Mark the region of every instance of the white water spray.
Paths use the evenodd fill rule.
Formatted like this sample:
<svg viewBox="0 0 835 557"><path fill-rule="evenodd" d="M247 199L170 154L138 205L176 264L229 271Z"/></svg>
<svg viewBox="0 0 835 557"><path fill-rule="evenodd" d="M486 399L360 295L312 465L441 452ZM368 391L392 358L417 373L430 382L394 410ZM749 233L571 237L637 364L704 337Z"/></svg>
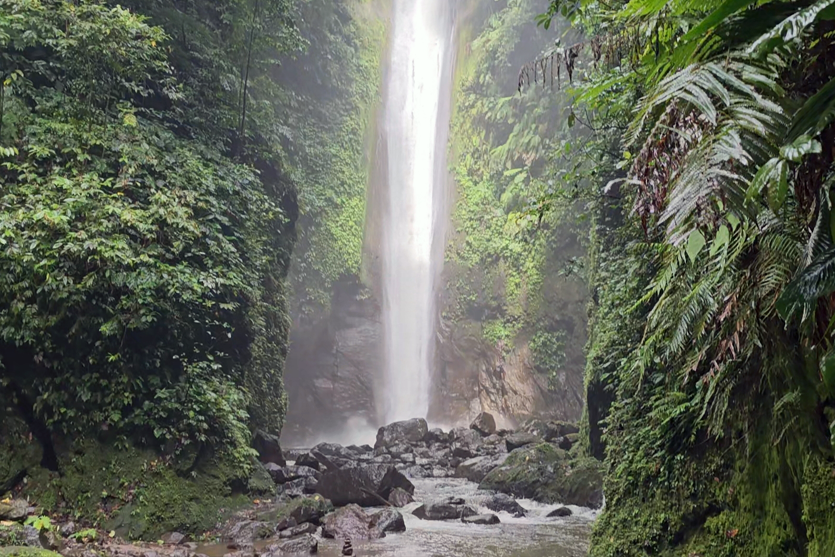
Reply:
<svg viewBox="0 0 835 557"><path fill-rule="evenodd" d="M446 200L446 140L448 135L453 55L452 0L394 0L390 63L386 91L384 125L387 159L387 198L383 229L383 314L385 357L382 387L377 393L377 410L384 423L415 417L426 417L429 409L435 322L435 287L443 262L443 240Z"/></svg>

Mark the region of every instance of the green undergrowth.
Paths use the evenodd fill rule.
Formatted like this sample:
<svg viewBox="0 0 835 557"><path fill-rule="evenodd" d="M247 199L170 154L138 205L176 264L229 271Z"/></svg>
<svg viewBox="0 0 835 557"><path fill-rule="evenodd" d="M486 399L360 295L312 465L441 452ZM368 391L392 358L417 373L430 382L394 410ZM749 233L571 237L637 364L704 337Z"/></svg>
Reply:
<svg viewBox="0 0 835 557"><path fill-rule="evenodd" d="M536 57L551 40L551 35L535 26L534 17L547 3L536 0L509 0L468 6L466 20L460 33L461 46L455 75L454 108L450 139L450 164L456 188L450 242L446 251L445 281L448 294L442 315L454 330L470 330L469 323L477 324L475 338L504 357L516 350L530 348L530 364L558 390L579 389L580 368L586 327L584 310L586 293L581 279L568 269L582 253L576 211L570 202L546 207L535 204L538 198L554 188L552 161L569 134L561 115L565 106L539 91L516 92L516 74L520 65Z"/></svg>
<svg viewBox="0 0 835 557"><path fill-rule="evenodd" d="M134 448L118 449L110 445L86 441L59 455L60 475L41 468L32 470L22 493L47 513L68 514L72 519L116 532L119 536L129 539L157 540L164 532L176 531L196 535L212 530L225 515L249 502L248 494L269 494L260 483L252 484L253 470L240 467L234 460L223 454L191 455L190 459L182 455L175 464L153 452Z"/></svg>
<svg viewBox="0 0 835 557"><path fill-rule="evenodd" d="M310 25L301 29L310 42L308 53L297 61L289 63L283 71L291 99L285 109L296 141L288 155L299 191L300 219L298 225L299 240L293 256L290 279L294 290L292 310L295 315L306 317L328 313L334 283L347 276L363 277L363 246L368 186L371 172L369 148L376 112L379 107L386 25L380 13L385 11L383 0L345 0L338 2L312 2L306 9Z"/></svg>

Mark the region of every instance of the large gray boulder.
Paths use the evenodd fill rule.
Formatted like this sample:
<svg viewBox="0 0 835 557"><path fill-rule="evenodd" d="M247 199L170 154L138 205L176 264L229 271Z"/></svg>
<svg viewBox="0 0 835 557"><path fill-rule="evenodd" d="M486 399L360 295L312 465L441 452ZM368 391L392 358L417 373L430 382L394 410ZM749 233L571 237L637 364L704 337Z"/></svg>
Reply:
<svg viewBox="0 0 835 557"><path fill-rule="evenodd" d="M470 425L470 429L475 430L483 436L486 437L494 434L497 429L495 419L491 413L481 412Z"/></svg>
<svg viewBox="0 0 835 557"><path fill-rule="evenodd" d="M274 557L293 556L315 554L318 552L318 541L313 535L307 534L300 537L284 541L268 546L262 554L262 557Z"/></svg>
<svg viewBox="0 0 835 557"><path fill-rule="evenodd" d="M372 523L379 529L384 532L390 532L395 533L404 532L406 528L405 522L402 514L398 511L392 508L385 508L371 515Z"/></svg>
<svg viewBox="0 0 835 557"><path fill-rule="evenodd" d="M364 507L380 506L384 504L393 490L399 488L411 495L414 495L414 485L400 472L393 466L385 464L368 464L355 467L330 471L322 475L316 487L316 492L332 502L337 507L354 504Z"/></svg>
<svg viewBox="0 0 835 557"><path fill-rule="evenodd" d="M542 442L542 439L536 435L530 432L520 431L506 437L505 441L506 443L507 451L510 452L518 448L533 444L537 444Z"/></svg>
<svg viewBox="0 0 835 557"><path fill-rule="evenodd" d="M508 456L507 454L503 453L495 456L482 456L469 459L461 463L455 470L455 477L460 478L464 478L470 481L478 483L484 479L490 471L504 463Z"/></svg>
<svg viewBox="0 0 835 557"><path fill-rule="evenodd" d="M23 499L12 499L8 500L0 501L0 519L4 520L19 521L23 521L28 514L28 509L29 505L27 501Z"/></svg>
<svg viewBox="0 0 835 557"><path fill-rule="evenodd" d="M379 448L388 447L403 443L416 443L424 440L428 432L428 426L426 420L419 418L394 423L381 427L378 431L375 445L375 449Z"/></svg>
<svg viewBox="0 0 835 557"><path fill-rule="evenodd" d="M385 537L385 532L379 527L374 515L369 515L358 505L352 504L341 508L326 516L322 522L322 535L327 538L346 540L372 540Z"/></svg>
<svg viewBox="0 0 835 557"><path fill-rule="evenodd" d="M466 505L463 499L451 497L446 499L427 502L416 509L411 513L415 516L423 520L446 520L461 519L467 517L477 515L476 511L471 507Z"/></svg>
<svg viewBox="0 0 835 557"><path fill-rule="evenodd" d="M415 501L412 495L406 491L400 488L396 488L391 491L388 498L388 502L393 506L399 508L401 508Z"/></svg>

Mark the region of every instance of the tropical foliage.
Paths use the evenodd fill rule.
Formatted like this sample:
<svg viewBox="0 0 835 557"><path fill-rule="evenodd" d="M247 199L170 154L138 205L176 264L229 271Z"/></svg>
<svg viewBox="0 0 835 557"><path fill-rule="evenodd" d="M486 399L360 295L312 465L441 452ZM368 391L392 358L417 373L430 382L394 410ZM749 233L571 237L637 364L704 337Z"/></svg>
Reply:
<svg viewBox="0 0 835 557"><path fill-rule="evenodd" d="M281 378L287 323L282 281L292 247L293 189L281 178L279 136L252 117L265 110L261 98L277 86L268 79L277 57L302 45L286 3L136 3L154 22L127 9L98 2L51 0L3 0L0 4L0 278L0 357L3 406L13 404L50 453L53 434L75 437L106 435L122 443L137 441L153 447L177 451L188 445L220 444L243 463L248 462L250 427L280 432L285 409Z"/></svg>
<svg viewBox="0 0 835 557"><path fill-rule="evenodd" d="M570 65L583 81L573 89L576 110L591 114L589 147L599 153L565 183L589 189L596 219L592 250L592 282L596 298L587 375L590 433L603 427L608 465L607 510L596 529L592 555L830 555L835 549L831 502L835 501L835 461L830 436L835 398L832 295L835 291L832 195L833 117L832 2L671 1L633 0L626 2L553 2L540 23L567 16L588 38L567 49L543 54L543 75Z"/></svg>
<svg viewBox="0 0 835 557"><path fill-rule="evenodd" d="M531 363L559 392L579 392L585 334L585 294L582 277L570 264L583 253L579 237L582 224L573 218L571 199L559 204L559 210L545 211L531 204L555 188L550 172L563 161L550 153L570 151L570 133L561 116L563 109L538 91L527 90L518 95L514 85L516 68L539 51L549 34L534 27L533 17L547 6L545 2L511 0L477 6L460 41L464 47L459 62L451 140L452 168L457 190L446 269L448 299L444 309L444 318L453 338L469 335L488 349L505 356L524 347L530 348Z"/></svg>

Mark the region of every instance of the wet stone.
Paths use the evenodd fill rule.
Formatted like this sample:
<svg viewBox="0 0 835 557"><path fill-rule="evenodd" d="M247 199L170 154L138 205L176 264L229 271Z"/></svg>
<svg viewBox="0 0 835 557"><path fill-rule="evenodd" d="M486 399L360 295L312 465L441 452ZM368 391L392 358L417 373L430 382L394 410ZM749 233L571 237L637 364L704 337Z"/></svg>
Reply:
<svg viewBox="0 0 835 557"><path fill-rule="evenodd" d="M462 518L462 522L467 524L486 525L493 525L498 524L501 522L498 516L494 514L482 514Z"/></svg>

